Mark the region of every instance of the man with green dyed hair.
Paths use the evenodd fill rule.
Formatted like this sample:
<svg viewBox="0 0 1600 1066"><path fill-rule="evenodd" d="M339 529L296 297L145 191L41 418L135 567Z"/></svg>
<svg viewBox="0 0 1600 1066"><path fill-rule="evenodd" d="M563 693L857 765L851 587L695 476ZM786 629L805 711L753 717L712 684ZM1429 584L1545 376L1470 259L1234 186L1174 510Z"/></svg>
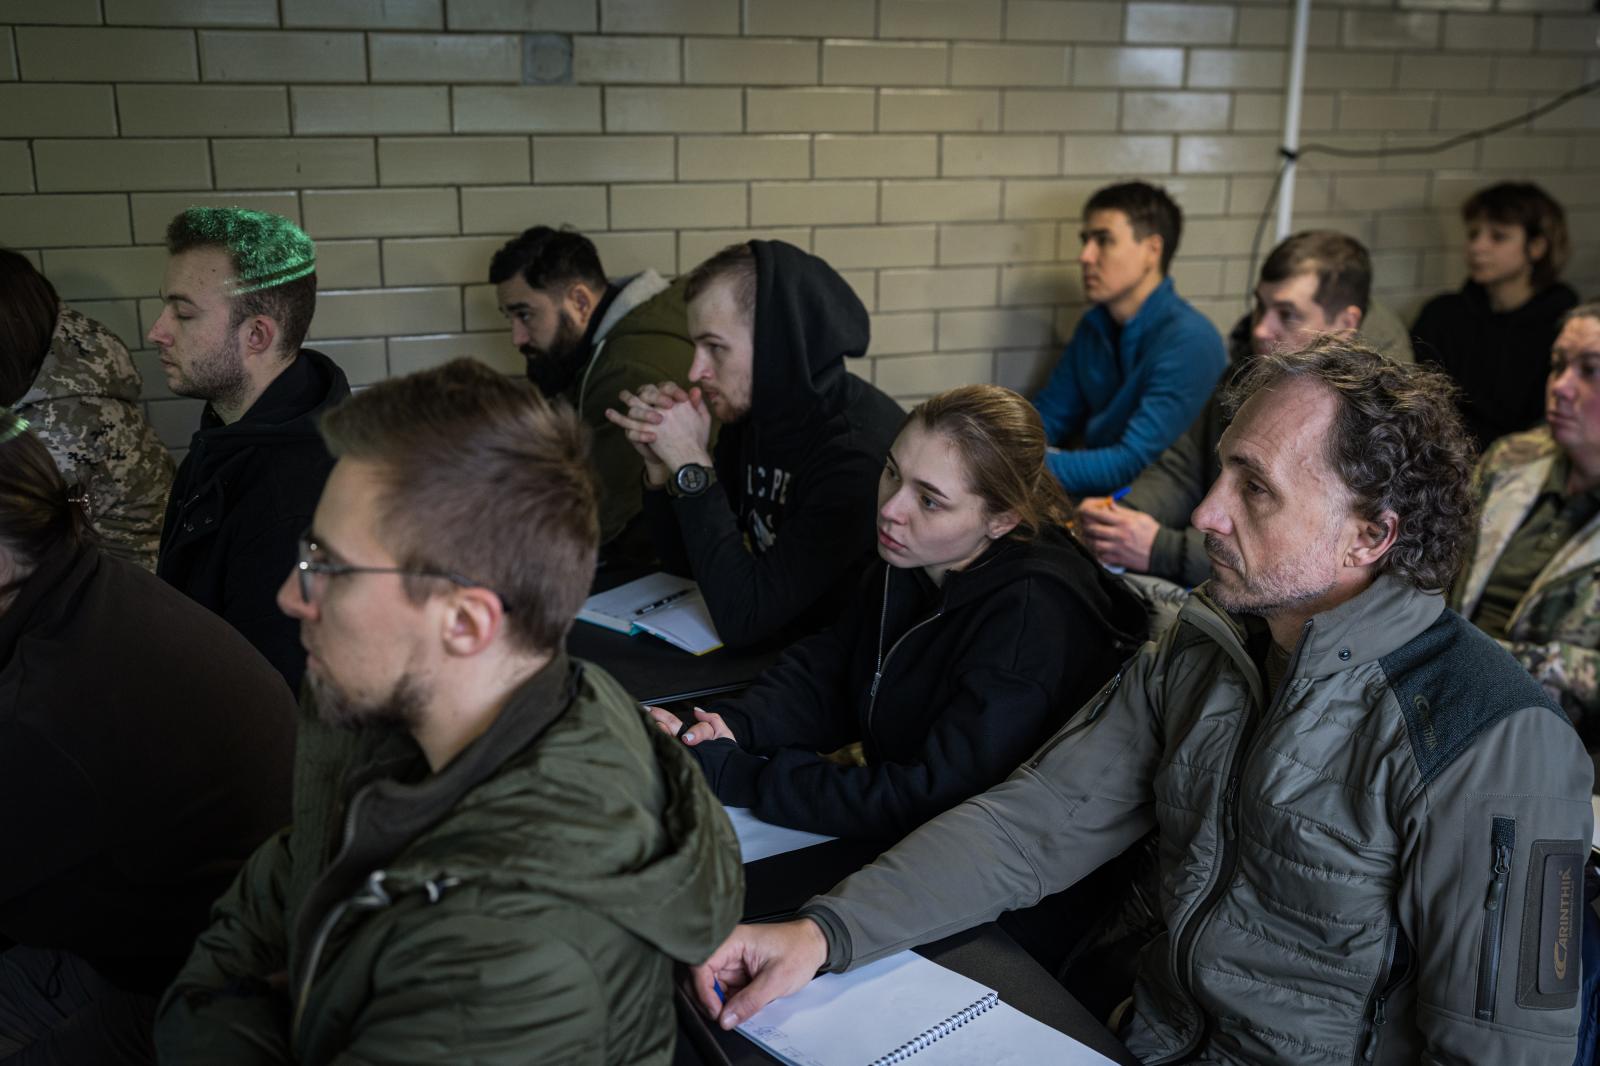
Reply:
<svg viewBox="0 0 1600 1066"><path fill-rule="evenodd" d="M176 477L161 537L157 574L234 625L280 672L296 692L306 663L295 622L281 614L274 603L277 587L295 563L297 539L306 528L333 462L317 431L318 416L350 395L345 373L325 355L302 346L316 306L315 243L292 221L279 215L235 208L191 207L174 218L167 230L168 263L161 291L164 308L148 334L173 394L207 401Z"/></svg>

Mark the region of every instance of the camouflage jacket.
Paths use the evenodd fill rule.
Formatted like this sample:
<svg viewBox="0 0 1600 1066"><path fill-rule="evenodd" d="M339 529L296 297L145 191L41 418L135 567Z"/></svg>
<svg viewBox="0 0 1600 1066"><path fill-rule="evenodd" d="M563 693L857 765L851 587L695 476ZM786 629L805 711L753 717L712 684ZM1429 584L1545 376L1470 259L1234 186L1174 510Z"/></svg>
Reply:
<svg viewBox="0 0 1600 1066"><path fill-rule="evenodd" d="M1600 519L1598 515L1556 552L1518 604L1508 626L1508 639L1502 642L1573 718L1590 749L1600 747ZM1475 611L1499 557L1537 499L1560 449L1544 426L1504 437L1492 444L1478 466L1480 513L1477 537L1452 594L1453 605L1468 618Z"/></svg>
<svg viewBox="0 0 1600 1066"><path fill-rule="evenodd" d="M46 446L68 482L79 482L88 493L90 520L108 554L154 570L168 493L174 476L174 462L149 425L140 404L141 379L124 344L101 324L65 306L61 307L51 345L32 386L14 407Z"/></svg>

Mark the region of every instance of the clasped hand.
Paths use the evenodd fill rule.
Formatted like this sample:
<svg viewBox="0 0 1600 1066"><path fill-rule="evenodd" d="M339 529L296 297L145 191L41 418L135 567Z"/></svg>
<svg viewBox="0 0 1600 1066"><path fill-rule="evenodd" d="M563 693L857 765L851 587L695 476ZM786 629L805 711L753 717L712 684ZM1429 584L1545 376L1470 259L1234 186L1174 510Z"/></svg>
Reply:
<svg viewBox="0 0 1600 1066"><path fill-rule="evenodd" d="M1134 573L1149 573L1153 545L1160 527L1154 518L1140 511L1118 505L1109 498L1083 500L1077 512L1084 540L1102 564L1122 567Z"/></svg>
<svg viewBox="0 0 1600 1066"><path fill-rule="evenodd" d="M686 390L672 381L644 386L636 392L622 390L618 397L626 410L606 409L607 419L625 430L627 438L644 461L647 480L654 487L662 487L678 468L688 463L710 466L709 443L712 417L698 388Z"/></svg>
<svg viewBox="0 0 1600 1066"><path fill-rule="evenodd" d="M706 741L717 739L737 740L720 715L695 707L694 712L697 722L687 724L670 711L658 706L649 706L644 709L662 731L682 739L686 745L693 746Z"/></svg>

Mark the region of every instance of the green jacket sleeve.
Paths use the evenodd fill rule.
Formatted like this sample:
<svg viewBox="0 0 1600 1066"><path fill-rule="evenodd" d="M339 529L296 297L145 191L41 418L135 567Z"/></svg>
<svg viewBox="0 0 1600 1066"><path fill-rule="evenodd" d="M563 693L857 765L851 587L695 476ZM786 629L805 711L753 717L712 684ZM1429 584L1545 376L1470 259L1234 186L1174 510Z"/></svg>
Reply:
<svg viewBox="0 0 1600 1066"><path fill-rule="evenodd" d="M213 907L210 927L198 938L187 962L161 1001L155 1025L155 1041L161 1063L168 1065L228 1063L240 1066L291 1063L287 1039L287 996L270 986L267 979L286 972L286 888L290 866L289 830L285 830L259 847L227 891Z"/></svg>
<svg viewBox="0 0 1600 1066"><path fill-rule="evenodd" d="M639 455L627 438L625 430L608 421L604 413L607 408L621 408L618 396L623 389L635 391L644 385L671 381L687 387L686 374L693 348L684 338L664 333L627 334L604 342L598 362L583 388L581 416L592 432L592 457L601 489L601 544L614 539L641 509L643 463Z"/></svg>
<svg viewBox="0 0 1600 1066"><path fill-rule="evenodd" d="M1518 709L1491 727L1474 746L1487 757L1460 758L1419 789L1403 811L1404 855L1397 898L1398 918L1415 951L1417 1024L1424 1041L1423 1064L1497 1063L1501 1066L1571 1066L1579 1018L1580 916L1584 906L1582 867L1590 849L1592 764L1567 721L1547 706ZM1498 965L1485 966L1498 946Z"/></svg>
<svg viewBox="0 0 1600 1066"><path fill-rule="evenodd" d="M353 1022L351 1043L331 1061L340 1066L402 1066L433 1063L520 1066L527 1063L601 1065L611 1060L606 1046L608 1013L603 984L587 957L547 922L517 921L482 914L453 916L445 933L434 923L418 922L388 945L373 967L372 993Z"/></svg>

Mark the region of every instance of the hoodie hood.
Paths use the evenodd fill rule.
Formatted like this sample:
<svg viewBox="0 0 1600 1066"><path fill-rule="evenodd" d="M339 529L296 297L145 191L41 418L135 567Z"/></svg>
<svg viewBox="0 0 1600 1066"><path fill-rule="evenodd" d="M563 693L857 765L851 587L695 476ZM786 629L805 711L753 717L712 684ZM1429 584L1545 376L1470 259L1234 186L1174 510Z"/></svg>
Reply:
<svg viewBox="0 0 1600 1066"><path fill-rule="evenodd" d="M825 261L782 241L750 241L756 260L757 286L753 338L754 355L751 421L759 424L763 442L780 444L788 438L798 437L847 403L845 359L864 356L871 338L868 312L845 280Z"/></svg>
<svg viewBox="0 0 1600 1066"><path fill-rule="evenodd" d="M303 348L236 423L225 425L208 403L202 414L200 427L195 436L195 444L203 443L213 456L221 456L233 451L265 444L278 445L302 441L320 441L318 422L322 414L350 396L349 383L343 370L327 356L313 349Z"/></svg>
<svg viewBox="0 0 1600 1066"><path fill-rule="evenodd" d="M17 407L70 398L103 397L137 403L141 392L141 378L124 344L101 324L62 304L48 350L32 385L17 402Z"/></svg>
<svg viewBox="0 0 1600 1066"><path fill-rule="evenodd" d="M1105 569L1073 535L1059 527L1049 526L1030 542L1002 537L965 570L948 572L941 588L945 611L953 611L968 603L983 600L1001 586L1029 577L1046 578L1067 588L1125 655L1143 643L1148 631L1148 618L1142 602L1121 578ZM926 582L926 576L918 567L914 572Z"/></svg>

